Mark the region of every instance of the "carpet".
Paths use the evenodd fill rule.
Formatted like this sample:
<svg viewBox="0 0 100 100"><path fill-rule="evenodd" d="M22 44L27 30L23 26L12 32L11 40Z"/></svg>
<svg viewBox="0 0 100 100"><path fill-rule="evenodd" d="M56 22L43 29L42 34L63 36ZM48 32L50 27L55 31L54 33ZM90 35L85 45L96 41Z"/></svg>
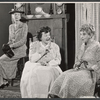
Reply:
<svg viewBox="0 0 100 100"><path fill-rule="evenodd" d="M20 92L16 92L8 90L0 90L0 98L21 98L21 96Z"/></svg>

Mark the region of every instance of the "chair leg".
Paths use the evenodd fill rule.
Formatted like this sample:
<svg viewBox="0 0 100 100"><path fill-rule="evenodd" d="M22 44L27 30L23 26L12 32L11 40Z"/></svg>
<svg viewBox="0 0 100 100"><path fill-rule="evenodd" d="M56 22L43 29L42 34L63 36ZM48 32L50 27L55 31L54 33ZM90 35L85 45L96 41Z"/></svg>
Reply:
<svg viewBox="0 0 100 100"><path fill-rule="evenodd" d="M8 80L9 86L13 86L13 80L15 79L10 79Z"/></svg>
<svg viewBox="0 0 100 100"><path fill-rule="evenodd" d="M94 96L96 97L100 97L100 85L98 84L96 84Z"/></svg>
<svg viewBox="0 0 100 100"><path fill-rule="evenodd" d="M13 79L11 79L11 86L13 86Z"/></svg>

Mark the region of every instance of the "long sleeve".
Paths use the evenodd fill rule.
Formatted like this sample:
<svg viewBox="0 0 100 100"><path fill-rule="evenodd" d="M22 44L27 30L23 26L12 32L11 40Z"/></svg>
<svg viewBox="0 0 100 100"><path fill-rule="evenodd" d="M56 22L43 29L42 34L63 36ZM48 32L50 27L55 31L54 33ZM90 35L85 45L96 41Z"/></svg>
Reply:
<svg viewBox="0 0 100 100"><path fill-rule="evenodd" d="M35 62L39 60L41 56L41 54L39 54L36 50L36 46L38 45L37 42L33 42L30 46L29 53L29 59L31 62Z"/></svg>
<svg viewBox="0 0 100 100"><path fill-rule="evenodd" d="M14 31L12 25L13 24L9 25L9 40L8 44L10 45L10 44L14 43L15 39L14 38Z"/></svg>
<svg viewBox="0 0 100 100"><path fill-rule="evenodd" d="M17 48L21 46L26 43L27 34L28 32L28 28L27 24L24 24L23 29L21 35L22 33L22 37L19 41L12 44L10 45L14 48Z"/></svg>
<svg viewBox="0 0 100 100"><path fill-rule="evenodd" d="M75 61L75 62L80 61L84 53L85 49L85 44L83 43L80 48L76 58Z"/></svg>
<svg viewBox="0 0 100 100"><path fill-rule="evenodd" d="M54 59L52 59L49 63L49 65L53 66L60 65L61 61L61 57L60 50L58 45L56 45L55 51L56 55Z"/></svg>
<svg viewBox="0 0 100 100"><path fill-rule="evenodd" d="M84 53L85 49L85 44L83 43L80 48L78 53L75 59L75 64L73 66L74 69L76 66L76 65L79 66L80 66L80 65L82 61L82 57Z"/></svg>
<svg viewBox="0 0 100 100"><path fill-rule="evenodd" d="M12 31L11 28L11 24L9 27L9 44L11 41L11 35Z"/></svg>
<svg viewBox="0 0 100 100"><path fill-rule="evenodd" d="M100 47L98 47L95 55L96 55L96 62L98 63L93 66L92 65L92 69L98 73L100 73Z"/></svg>

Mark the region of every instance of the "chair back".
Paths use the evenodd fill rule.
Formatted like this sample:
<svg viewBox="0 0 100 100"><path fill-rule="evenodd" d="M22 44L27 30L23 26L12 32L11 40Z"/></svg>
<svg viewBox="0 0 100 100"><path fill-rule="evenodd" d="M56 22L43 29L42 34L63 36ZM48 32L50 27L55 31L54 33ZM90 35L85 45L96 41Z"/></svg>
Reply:
<svg viewBox="0 0 100 100"><path fill-rule="evenodd" d="M35 35L31 38L29 38L29 48L31 44L31 43L37 41L37 36Z"/></svg>

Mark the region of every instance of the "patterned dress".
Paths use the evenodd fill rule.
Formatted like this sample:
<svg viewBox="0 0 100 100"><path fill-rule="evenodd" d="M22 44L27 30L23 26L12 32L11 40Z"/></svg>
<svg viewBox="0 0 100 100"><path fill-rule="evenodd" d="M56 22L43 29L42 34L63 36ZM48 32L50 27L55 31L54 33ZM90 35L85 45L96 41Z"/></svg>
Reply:
<svg viewBox="0 0 100 100"><path fill-rule="evenodd" d="M58 77L54 83L54 84L49 92L49 93L57 96L61 98L78 98L84 96L93 96L94 94L96 80L98 80L100 76L100 44L98 42L94 41L93 40L93 44L92 42L86 49L84 44L82 44L80 51L77 57L77 61L81 59L82 59L82 60L87 62L87 65L86 63L82 63L80 66L80 69L76 70L77 69L71 69L64 72ZM94 70L95 71L90 71L89 68L93 68Z"/></svg>
<svg viewBox="0 0 100 100"><path fill-rule="evenodd" d="M36 41L32 43L30 47L29 54L29 60L30 61L26 62L22 75L20 85L21 94L22 98L47 98L48 94L49 91L52 85L55 80L59 75L62 72L59 66L57 65L59 65L61 61L61 57L58 45L52 42L51 43L50 48L50 52L49 52L44 56L40 59L38 61L37 59L42 55L37 52L41 50L40 49L42 50L40 51L45 50L46 46L44 46L41 42L37 41ZM46 66L41 65L42 61L43 62L47 62L49 64Z"/></svg>
<svg viewBox="0 0 100 100"><path fill-rule="evenodd" d="M9 40L8 44L11 45L13 45L11 46L15 49L13 49L14 55L12 58L10 58L7 56L5 54L0 57L0 85L3 84L3 78L6 79L10 79L15 78L17 69L17 63L20 58L26 56L26 48L27 50L26 44L28 29L27 24L25 23L20 22L20 23L17 29L15 30L14 24L11 24L9 27Z"/></svg>

